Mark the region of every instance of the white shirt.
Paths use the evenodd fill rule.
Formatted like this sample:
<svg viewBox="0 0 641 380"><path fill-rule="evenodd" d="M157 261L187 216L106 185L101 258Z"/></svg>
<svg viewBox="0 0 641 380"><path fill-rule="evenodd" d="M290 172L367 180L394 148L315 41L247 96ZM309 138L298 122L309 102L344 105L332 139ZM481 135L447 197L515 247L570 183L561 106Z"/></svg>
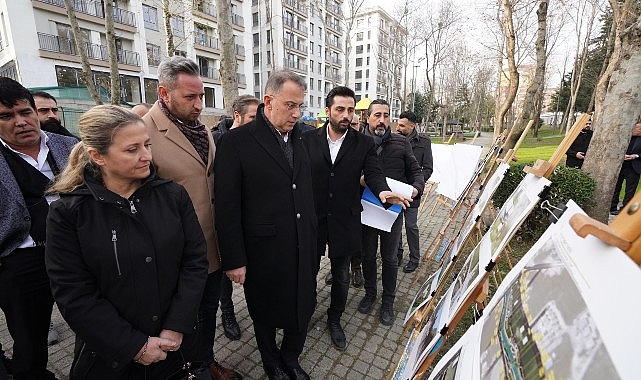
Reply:
<svg viewBox="0 0 641 380"><path fill-rule="evenodd" d="M36 159L26 154L19 152L12 148L0 138L0 142L7 148L15 153L24 160L38 170L44 175L51 180L55 177L52 169L46 159L49 153L49 149L46 144L48 141L48 137L44 132L40 131L40 135L41 139L40 144L40 150ZM26 248L36 246L33 238L29 235L20 245L18 248ZM60 198L58 195L47 195L45 198L49 204Z"/></svg>
<svg viewBox="0 0 641 380"><path fill-rule="evenodd" d="M338 153L344 140L347 133L347 131L338 139L336 141L332 141L332 140L329 135L329 130L330 126L328 124L327 131L327 138L330 154L332 164L334 163Z"/></svg>

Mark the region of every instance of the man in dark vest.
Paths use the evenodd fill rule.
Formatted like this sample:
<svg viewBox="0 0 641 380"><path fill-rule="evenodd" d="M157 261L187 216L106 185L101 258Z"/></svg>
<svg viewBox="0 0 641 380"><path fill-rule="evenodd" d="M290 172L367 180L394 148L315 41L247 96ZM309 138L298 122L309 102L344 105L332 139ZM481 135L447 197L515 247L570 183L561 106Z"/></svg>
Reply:
<svg viewBox="0 0 641 380"><path fill-rule="evenodd" d="M5 315L8 329L14 342L12 370L14 379L55 379L54 375L46 369L48 360L47 341L53 302L44 260L45 242L45 225L49 204L56 198L43 195L53 177L65 168L71 149L78 141L74 138L41 131L34 100L30 92L17 82L3 76L0 80L0 191L3 195L0 199L0 208L3 216L0 220L0 296L0 307Z"/></svg>

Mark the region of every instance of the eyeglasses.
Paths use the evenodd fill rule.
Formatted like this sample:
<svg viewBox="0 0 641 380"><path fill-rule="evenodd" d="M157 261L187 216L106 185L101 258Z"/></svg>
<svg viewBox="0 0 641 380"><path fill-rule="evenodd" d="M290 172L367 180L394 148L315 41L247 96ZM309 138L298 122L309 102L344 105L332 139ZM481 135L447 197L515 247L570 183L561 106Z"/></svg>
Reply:
<svg viewBox="0 0 641 380"><path fill-rule="evenodd" d="M295 109L299 109L302 113L303 112L308 108L303 104L299 104L292 102L286 101L288 102L281 102L284 104L288 111L291 111ZM269 95L274 99L276 99L276 96L272 95Z"/></svg>
<svg viewBox="0 0 641 380"><path fill-rule="evenodd" d="M52 107L50 108L39 108L36 110L40 113L45 114L50 112L57 113L59 109L58 107Z"/></svg>

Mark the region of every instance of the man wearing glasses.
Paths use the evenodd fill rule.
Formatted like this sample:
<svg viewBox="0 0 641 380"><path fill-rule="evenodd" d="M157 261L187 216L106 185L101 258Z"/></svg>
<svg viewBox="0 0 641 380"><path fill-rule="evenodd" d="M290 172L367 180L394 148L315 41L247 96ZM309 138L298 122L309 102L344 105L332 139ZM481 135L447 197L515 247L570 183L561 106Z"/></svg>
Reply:
<svg viewBox="0 0 641 380"><path fill-rule="evenodd" d="M40 126L42 130L53 133L66 136L78 138L65 128L61 123L59 119L59 109L55 97L44 91L32 92L32 93L36 106L37 115L40 122Z"/></svg>
<svg viewBox="0 0 641 380"><path fill-rule="evenodd" d="M245 297L254 326L255 336L265 371L270 379L309 379L309 375L301 368L298 360L304 346L308 324L316 305L316 284L315 277L317 224L312 189L311 165L297 122L302 113L306 81L291 71L275 71L267 81L263 99L264 103L259 105L255 119L241 128L236 128L223 135L218 143L215 161L215 202L217 229L223 269L231 280L244 285ZM276 344L276 331L283 328L283 338L280 347Z"/></svg>

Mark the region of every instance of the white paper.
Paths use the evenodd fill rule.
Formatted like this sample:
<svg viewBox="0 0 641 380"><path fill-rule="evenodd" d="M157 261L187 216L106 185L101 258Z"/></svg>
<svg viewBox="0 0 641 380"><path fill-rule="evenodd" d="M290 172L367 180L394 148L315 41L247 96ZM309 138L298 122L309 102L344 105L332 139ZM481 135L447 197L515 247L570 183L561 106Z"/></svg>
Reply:
<svg viewBox="0 0 641 380"><path fill-rule="evenodd" d="M383 231L390 232L393 224L399 216L399 214L393 211L387 210L382 207L373 204L364 200L360 200L364 210L361 213L361 223L368 226L379 229Z"/></svg>
<svg viewBox="0 0 641 380"><path fill-rule="evenodd" d="M413 186L391 178L387 177L386 176L386 180L388 185L392 192L403 195L411 199L414 188Z"/></svg>

